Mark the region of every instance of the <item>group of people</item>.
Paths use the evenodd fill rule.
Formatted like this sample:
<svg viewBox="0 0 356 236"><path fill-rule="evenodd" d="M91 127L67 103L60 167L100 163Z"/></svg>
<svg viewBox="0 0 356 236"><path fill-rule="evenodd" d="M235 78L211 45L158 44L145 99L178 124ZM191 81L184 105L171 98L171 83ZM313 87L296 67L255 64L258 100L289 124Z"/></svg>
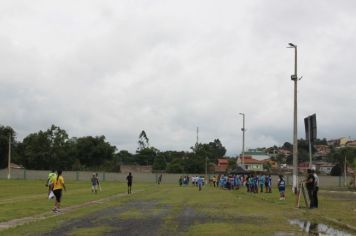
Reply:
<svg viewBox="0 0 356 236"><path fill-rule="evenodd" d="M270 193L272 192L272 179L270 175L257 175L250 174L246 175L219 175L218 177L214 176L212 178L209 182L213 184L214 187L220 187L220 188L232 190L233 189L240 189L242 185L243 186L246 186L247 192L256 193L260 192L263 193L263 192Z"/></svg>
<svg viewBox="0 0 356 236"><path fill-rule="evenodd" d="M271 175L262 175L264 174L256 175L251 174L245 175L233 175L224 175L214 176L209 179L209 184L222 189L233 190L239 190L242 186L246 186L247 192L254 193L272 193L272 179ZM197 176L192 176L191 178L188 176L180 176L179 181L179 186L188 186L191 181L193 186L197 186L200 192L205 181L203 177ZM279 175L277 185L280 195L280 200L285 200L286 182L283 175ZM315 192L312 196L316 197L316 200L313 201L313 207L316 203L316 207L317 205L317 195Z"/></svg>
<svg viewBox="0 0 356 236"><path fill-rule="evenodd" d="M51 210L54 212L60 212L60 206L62 195L62 190L66 191L66 188L64 183L64 179L62 175L62 170L57 170L57 172L56 173L53 169L48 175L48 178L46 182L46 187L48 187L48 194L50 197L53 193L54 198L55 196L55 201L54 208Z"/></svg>
<svg viewBox="0 0 356 236"><path fill-rule="evenodd" d="M60 207L62 196L62 190L66 191L66 188L62 174L62 170L51 170L46 181L45 186L48 187L48 198L50 199L55 198L54 208L51 210L55 213L60 212ZM101 191L101 186L99 180L98 173L93 173L93 174L90 180L92 188L91 189L93 193L97 193L98 189ZM127 182L128 190L128 194L132 194L132 187L133 177L131 173L131 171L126 178Z"/></svg>
<svg viewBox="0 0 356 236"><path fill-rule="evenodd" d="M272 191L272 179L271 175L255 175L251 174L246 177L246 181L247 191L249 192L256 193L260 192L261 193L265 192L266 193L271 193Z"/></svg>
<svg viewBox="0 0 356 236"><path fill-rule="evenodd" d="M193 176L192 175L191 180L192 185L198 187L198 190L201 191L203 186L205 183L204 177L200 176ZM178 179L179 186L188 186L190 181L190 177L188 176L180 176L179 181Z"/></svg>

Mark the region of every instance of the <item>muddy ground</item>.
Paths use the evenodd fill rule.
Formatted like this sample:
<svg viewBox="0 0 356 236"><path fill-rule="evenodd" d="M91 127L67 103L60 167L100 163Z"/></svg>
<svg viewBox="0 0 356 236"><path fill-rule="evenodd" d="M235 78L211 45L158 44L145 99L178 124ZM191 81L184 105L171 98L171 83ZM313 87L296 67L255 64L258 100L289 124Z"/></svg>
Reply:
<svg viewBox="0 0 356 236"><path fill-rule="evenodd" d="M266 219L259 217L258 218L252 217L245 217L231 218L227 219L219 216L208 216L193 209L194 208L185 207L178 213L173 210L171 206L158 204L157 202L151 201L137 201L128 203L124 206L120 206L112 208L103 209L96 212L70 222L66 222L49 232L41 235L48 236L75 235L82 229L88 230L88 229L92 228L94 232L97 227L104 227L106 232L100 232L99 235L123 235L127 236L142 235L148 236L153 235L179 235L187 231L190 226L194 224L205 223L216 223L231 222L250 223Z"/></svg>

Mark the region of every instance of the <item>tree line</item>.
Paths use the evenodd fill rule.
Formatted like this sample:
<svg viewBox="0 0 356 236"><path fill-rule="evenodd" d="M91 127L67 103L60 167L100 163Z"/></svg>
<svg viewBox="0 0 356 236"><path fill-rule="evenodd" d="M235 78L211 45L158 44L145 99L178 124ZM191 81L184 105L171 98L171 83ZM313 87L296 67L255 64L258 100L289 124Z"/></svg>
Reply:
<svg viewBox="0 0 356 236"><path fill-rule="evenodd" d="M32 133L25 137L22 142L16 140L16 133L14 129L8 126L0 126L0 168L4 168L8 165L7 161L9 138L11 135L11 140L12 162L22 166L27 169L45 170L56 169L71 170L75 171L80 170L111 171L115 172L120 171L120 165L151 165L155 171L159 171L173 173L204 173L206 162L211 169L212 164L217 162L217 159L226 155L226 149L221 143L218 138L213 141L206 144L199 143L191 147L191 151L161 151L154 147L149 145L149 139L145 131L140 132L138 139L138 147L135 153L131 153L126 150L122 150L118 151L117 147L109 143L104 136L69 137L68 133L63 129L55 125L53 125L46 130Z"/></svg>
<svg viewBox="0 0 356 236"><path fill-rule="evenodd" d="M25 137L22 142L16 140L16 133L14 129L8 126L4 126L0 125L0 168L4 168L8 165L7 161L9 137L11 138L12 162L21 165L26 169L47 170L60 168L64 170L92 170L111 171L115 172L119 171L121 165L151 165L155 171L159 171L171 173L204 173L207 166L210 173L219 158L225 157L226 149L222 144L218 138L208 143L197 143L191 147L190 151L161 151L150 145L148 136L144 130L138 135L137 149L135 153L131 153L126 150L118 150L116 146L110 144L104 136L69 137L68 133L63 129L57 126L53 125L46 130L32 133ZM313 157L314 161L321 160L328 161L336 164L332 174L338 175L343 172L346 157L346 165L356 167L356 148L338 148L331 145L331 152L325 157ZM309 149L307 140L300 139L298 142L298 162L309 161ZM281 153L276 153L275 155L271 155L273 160L280 164L292 164L292 155L285 155ZM270 155L279 149L277 146L264 148ZM282 148L292 151L293 145L287 142L283 144ZM229 158L229 164L230 168L235 167L236 158ZM319 139L313 144L322 144L327 145L327 139ZM316 151L313 146L313 154Z"/></svg>

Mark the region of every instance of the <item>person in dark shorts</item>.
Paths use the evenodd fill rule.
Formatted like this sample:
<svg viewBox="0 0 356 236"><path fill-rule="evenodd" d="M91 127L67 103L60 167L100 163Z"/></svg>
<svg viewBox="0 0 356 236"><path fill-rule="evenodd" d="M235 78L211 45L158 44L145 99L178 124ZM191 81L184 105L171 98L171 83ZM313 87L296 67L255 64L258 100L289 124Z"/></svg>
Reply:
<svg viewBox="0 0 356 236"><path fill-rule="evenodd" d="M308 192L308 196L310 201L310 209L315 208L315 204L314 200L315 200L314 196L315 186L315 177L312 170L310 169L307 170L308 176L306 181L306 187Z"/></svg>
<svg viewBox="0 0 356 236"><path fill-rule="evenodd" d="M60 210L59 211L62 195L62 191L63 189L66 190L66 188L64 183L64 179L62 175L62 170L58 170L57 172L57 176L53 178L52 183L53 181L53 192L55 196L56 199L54 209L53 207L53 212L59 212Z"/></svg>
<svg viewBox="0 0 356 236"><path fill-rule="evenodd" d="M280 200L285 200L285 191L286 183L283 177L283 175L279 175L278 187L280 195Z"/></svg>
<svg viewBox="0 0 356 236"><path fill-rule="evenodd" d="M131 194L131 190L132 186L133 177L130 171L129 174L126 178L127 180L128 190L128 194Z"/></svg>

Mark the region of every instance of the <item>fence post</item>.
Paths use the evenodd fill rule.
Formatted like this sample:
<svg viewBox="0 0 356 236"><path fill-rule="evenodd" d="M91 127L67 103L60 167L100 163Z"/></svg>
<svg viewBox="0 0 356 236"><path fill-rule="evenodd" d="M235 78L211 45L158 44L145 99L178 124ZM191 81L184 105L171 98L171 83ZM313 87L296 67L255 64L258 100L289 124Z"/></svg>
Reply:
<svg viewBox="0 0 356 236"><path fill-rule="evenodd" d="M103 173L103 181L107 180L106 179L106 176L104 171Z"/></svg>
<svg viewBox="0 0 356 236"><path fill-rule="evenodd" d="M339 187L341 187L341 174L339 177Z"/></svg>
<svg viewBox="0 0 356 236"><path fill-rule="evenodd" d="M76 181L79 181L79 171L76 171Z"/></svg>
<svg viewBox="0 0 356 236"><path fill-rule="evenodd" d="M25 181L27 177L26 174L26 170L25 168L23 174L24 179Z"/></svg>

